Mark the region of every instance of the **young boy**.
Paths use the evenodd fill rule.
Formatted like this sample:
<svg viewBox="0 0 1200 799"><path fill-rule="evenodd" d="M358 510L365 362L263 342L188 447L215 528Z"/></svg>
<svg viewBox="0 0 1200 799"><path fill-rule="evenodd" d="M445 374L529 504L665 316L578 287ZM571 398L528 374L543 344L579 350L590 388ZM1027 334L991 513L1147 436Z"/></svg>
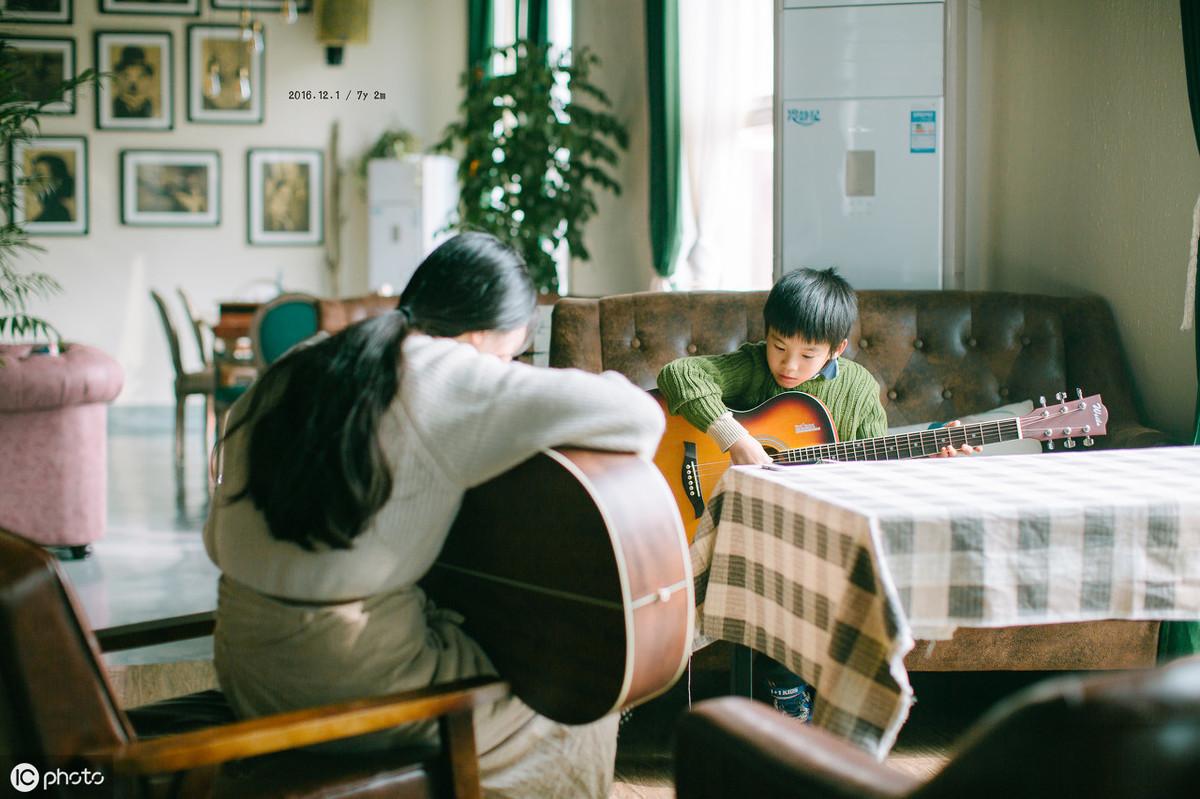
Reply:
<svg viewBox="0 0 1200 799"><path fill-rule="evenodd" d="M722 355L686 357L667 364L658 375L657 384L672 414L679 414L715 440L736 465L772 462L762 446L733 418L727 403L740 410L748 410L781 393L797 389L817 397L829 410L841 441L885 436L888 420L879 399L880 387L866 367L840 357L848 343L849 332L857 316L857 295L847 282L832 268L824 270L801 269L785 274L772 289L763 308L766 341L744 344L736 351ZM951 456L960 452L946 446L941 454ZM979 450L966 445L960 451L966 455Z"/></svg>
<svg viewBox="0 0 1200 799"><path fill-rule="evenodd" d="M763 308L766 341L745 344L729 354L681 358L664 366L656 380L672 414L679 414L712 437L737 465L772 462L762 445L733 418L727 404L746 411L785 391L800 390L819 398L828 408L841 441L884 436L888 422L879 398L880 388L868 369L840 356L847 347L850 330L857 316L857 298L851 286L831 268L824 270L801 269L787 273L774 285ZM812 701L812 688L777 662L759 654L754 671L765 676L765 688L780 711L807 721ZM947 446L941 454L947 456L959 453ZM965 445L960 452L968 454L979 450Z"/></svg>
<svg viewBox="0 0 1200 799"><path fill-rule="evenodd" d="M786 274L774 285L763 308L766 341L745 344L730 354L682 358L665 365L656 380L672 414L681 414L694 426L710 435L736 464L770 463L770 458L762 447L732 416L727 404L746 411L783 392L796 389L813 395L827 405L841 441L885 435L888 420L879 399L879 386L866 368L840 356L847 346L850 329L857 316L857 298L851 286L832 269L822 270L800 269Z"/></svg>

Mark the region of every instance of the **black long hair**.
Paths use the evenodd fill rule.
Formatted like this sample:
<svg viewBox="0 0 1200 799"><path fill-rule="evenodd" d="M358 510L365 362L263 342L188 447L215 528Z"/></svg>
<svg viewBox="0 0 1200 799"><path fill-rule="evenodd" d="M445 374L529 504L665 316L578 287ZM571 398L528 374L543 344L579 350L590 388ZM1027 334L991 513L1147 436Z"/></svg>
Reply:
<svg viewBox="0 0 1200 799"><path fill-rule="evenodd" d="M465 233L448 240L427 257L414 273L395 311L357 323L324 340L297 348L268 368L257 381L245 412L227 431L222 441L249 424L248 482L229 502L249 497L264 516L272 536L311 550L318 544L340 549L349 548L392 493L392 473L377 434L379 420L398 392L403 341L411 330L450 337L473 331L512 331L529 323L537 297L521 256L489 234Z"/></svg>

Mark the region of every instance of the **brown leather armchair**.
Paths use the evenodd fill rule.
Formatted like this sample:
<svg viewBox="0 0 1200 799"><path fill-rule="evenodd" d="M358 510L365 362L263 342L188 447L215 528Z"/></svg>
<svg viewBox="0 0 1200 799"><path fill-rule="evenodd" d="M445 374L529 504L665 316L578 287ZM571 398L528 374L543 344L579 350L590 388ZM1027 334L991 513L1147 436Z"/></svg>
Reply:
<svg viewBox="0 0 1200 799"><path fill-rule="evenodd" d="M965 734L952 760L928 782L880 763L859 749L819 728L803 725L765 705L735 696L700 703L680 721L675 760L678 799L711 799L734 796L810 799L953 799L1103 797L1118 799L1172 799L1200 792L1200 658L1190 658L1158 670L1101 677L1069 677L1042 683L1003 703Z"/></svg>
<svg viewBox="0 0 1200 799"><path fill-rule="evenodd" d="M999 292L860 291L860 317L851 332L847 356L867 367L881 384L881 399L891 425L951 419L1017 401L1079 388L1101 394L1110 412L1108 435L1095 439L1099 448L1152 446L1173 443L1168 435L1151 427L1141 412L1110 308L1098 297L1073 298ZM762 309L768 292L647 292L592 299L563 298L553 311L549 366L619 371L641 387L652 388L661 367L686 355L729 353L745 342L764 339ZM959 630L952 641L930 646L920 641L905 661L910 670L1070 669L1125 668L1155 664L1159 622L1104 621L1065 625Z"/></svg>
<svg viewBox="0 0 1200 799"><path fill-rule="evenodd" d="M237 722L219 692L208 691L125 712L116 704L100 660L98 646L56 564L42 549L0 530L0 771L9 776L16 764L30 764L44 774L47 769L79 772L83 767L103 775L102 795L134 796L323 797L333 796L478 797L480 793L472 716L473 708L506 696L509 686L495 679L478 678L385 697L371 698ZM318 755L301 747L353 737L428 718L438 720L442 746L353 756ZM184 635L211 633L212 624L193 620L180 626ZM137 635L108 635L109 650L139 639ZM168 631L159 640L181 637Z"/></svg>

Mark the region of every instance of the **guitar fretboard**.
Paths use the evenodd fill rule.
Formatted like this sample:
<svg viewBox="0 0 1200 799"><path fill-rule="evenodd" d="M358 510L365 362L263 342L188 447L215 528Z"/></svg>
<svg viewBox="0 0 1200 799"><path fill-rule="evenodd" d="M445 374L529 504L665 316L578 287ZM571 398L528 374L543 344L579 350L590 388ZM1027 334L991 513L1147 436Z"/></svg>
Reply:
<svg viewBox="0 0 1200 799"><path fill-rule="evenodd" d="M778 463L811 463L823 460L855 461L894 460L926 457L936 454L946 446L958 448L965 444L976 446L1014 440L1021 438L1020 426L1017 417L994 421L975 423L954 427L945 427L889 436L818 445L781 451L771 456Z"/></svg>

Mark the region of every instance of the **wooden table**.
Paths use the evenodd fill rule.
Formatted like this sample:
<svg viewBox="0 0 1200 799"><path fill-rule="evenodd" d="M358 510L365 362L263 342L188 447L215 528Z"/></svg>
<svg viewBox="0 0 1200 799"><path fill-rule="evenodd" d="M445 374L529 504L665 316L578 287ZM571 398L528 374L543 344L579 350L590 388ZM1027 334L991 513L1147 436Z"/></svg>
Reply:
<svg viewBox="0 0 1200 799"><path fill-rule="evenodd" d="M1107 619L1200 620L1200 495L1195 490L1195 476L1200 473L1200 447L1177 447L959 459L832 463L777 468L733 467L718 484L692 545L700 634L748 646L781 662L816 687L813 722L881 757L887 753L912 704L912 692L903 661L915 639L947 639L957 627L1000 627Z"/></svg>
<svg viewBox="0 0 1200 799"><path fill-rule="evenodd" d="M218 415L237 399L245 389L257 376L257 370L254 365L251 338L251 326L255 313L261 304L256 302L229 301L219 303L219 319L214 327L213 357L214 375L216 383L215 392Z"/></svg>

